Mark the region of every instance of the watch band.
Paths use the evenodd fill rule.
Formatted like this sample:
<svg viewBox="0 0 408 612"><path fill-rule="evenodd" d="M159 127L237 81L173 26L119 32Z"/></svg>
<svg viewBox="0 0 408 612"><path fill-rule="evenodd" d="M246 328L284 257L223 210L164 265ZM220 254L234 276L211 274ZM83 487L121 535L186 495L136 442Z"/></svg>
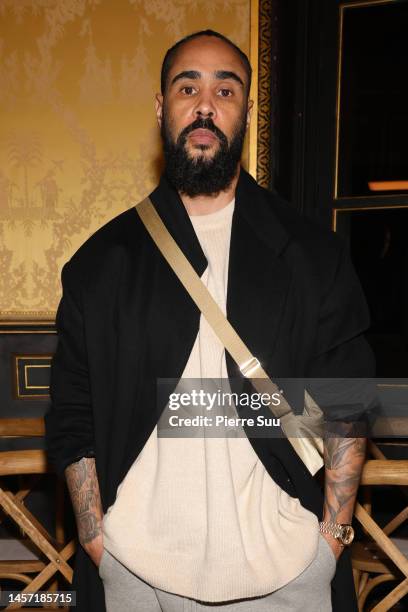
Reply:
<svg viewBox="0 0 408 612"><path fill-rule="evenodd" d="M327 533L331 535L336 538L338 538L340 534L340 529L342 525L337 523L326 521L322 521L319 523L320 531L323 533Z"/></svg>
<svg viewBox="0 0 408 612"><path fill-rule="evenodd" d="M348 524L341 524L328 521L320 521L319 524L320 532L329 534L333 536L340 544L344 546L349 545L352 541L354 536L354 532L352 526ZM347 537L345 542L345 530L347 533Z"/></svg>

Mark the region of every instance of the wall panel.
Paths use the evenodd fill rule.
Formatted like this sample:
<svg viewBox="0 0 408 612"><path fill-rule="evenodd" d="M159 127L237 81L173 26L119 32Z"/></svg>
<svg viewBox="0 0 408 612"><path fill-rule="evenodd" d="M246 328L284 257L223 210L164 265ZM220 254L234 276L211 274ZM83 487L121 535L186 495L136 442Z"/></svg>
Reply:
<svg viewBox="0 0 408 612"><path fill-rule="evenodd" d="M147 194L155 184L160 170L160 141L154 113L153 98L159 87L159 70L164 51L179 38L193 31L209 27L220 31L230 37L248 53L250 46L250 0L65 0L1 0L0 8L0 320L53 320L60 295L60 271L63 264L88 236L104 223Z"/></svg>

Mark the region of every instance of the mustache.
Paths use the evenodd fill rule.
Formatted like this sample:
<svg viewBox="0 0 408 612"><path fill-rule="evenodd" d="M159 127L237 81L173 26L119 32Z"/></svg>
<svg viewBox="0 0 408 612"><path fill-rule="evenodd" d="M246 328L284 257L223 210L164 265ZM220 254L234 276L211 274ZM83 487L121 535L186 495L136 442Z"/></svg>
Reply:
<svg viewBox="0 0 408 612"><path fill-rule="evenodd" d="M228 142L227 138L223 132L214 124L212 118L198 118L192 123L181 131L177 140L180 145L184 145L189 134L196 129L206 129L210 131L216 135L222 144L228 147Z"/></svg>

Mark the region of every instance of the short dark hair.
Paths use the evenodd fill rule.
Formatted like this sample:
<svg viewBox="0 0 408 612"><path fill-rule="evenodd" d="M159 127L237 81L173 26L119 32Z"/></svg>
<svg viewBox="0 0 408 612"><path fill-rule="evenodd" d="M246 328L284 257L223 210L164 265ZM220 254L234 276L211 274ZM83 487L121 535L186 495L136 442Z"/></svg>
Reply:
<svg viewBox="0 0 408 612"><path fill-rule="evenodd" d="M161 71L161 93L164 94L166 87L169 71L170 71L176 54L180 47L186 43L199 37L206 36L218 38L223 41L235 50L244 65L248 81L248 95L251 83L252 69L249 60L246 54L236 45L232 41L222 34L211 29L207 29L193 33L181 39L168 49L163 60Z"/></svg>

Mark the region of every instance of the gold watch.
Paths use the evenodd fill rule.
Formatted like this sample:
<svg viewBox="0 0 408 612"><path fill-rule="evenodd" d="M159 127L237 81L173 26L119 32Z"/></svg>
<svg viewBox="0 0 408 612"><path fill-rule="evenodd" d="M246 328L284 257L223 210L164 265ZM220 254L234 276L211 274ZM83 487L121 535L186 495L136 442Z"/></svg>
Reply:
<svg viewBox="0 0 408 612"><path fill-rule="evenodd" d="M352 542L354 538L354 531L353 527L349 524L341 524L330 522L325 521L321 521L319 524L320 532L327 533L331 535L336 539L344 546L349 546Z"/></svg>

